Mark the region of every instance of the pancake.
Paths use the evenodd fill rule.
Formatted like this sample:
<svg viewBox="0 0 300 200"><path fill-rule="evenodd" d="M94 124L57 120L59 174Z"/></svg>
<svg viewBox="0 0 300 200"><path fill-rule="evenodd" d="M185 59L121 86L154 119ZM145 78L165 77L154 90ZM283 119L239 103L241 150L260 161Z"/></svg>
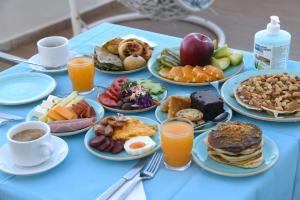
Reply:
<svg viewBox="0 0 300 200"><path fill-rule="evenodd" d="M260 142L262 143L256 144L238 153L234 153L221 149L215 148L208 143L208 139L207 138L204 140L205 144L209 147L208 148L212 149L218 153L220 153L228 155L233 155L231 156L238 155L247 155L252 153L258 150L259 149L261 149L263 144L263 140Z"/></svg>
<svg viewBox="0 0 300 200"><path fill-rule="evenodd" d="M211 131L208 136L204 141L208 148L208 155L214 160L218 162L244 168L254 168L260 166L264 161L262 152L262 148L264 143L262 137L260 129L255 125L247 123L239 122L229 122L218 125L217 129Z"/></svg>
<svg viewBox="0 0 300 200"><path fill-rule="evenodd" d="M260 166L264 161L262 154L256 156L244 161L238 162L230 162L226 160L219 156L215 155L213 155L208 152L208 155L214 160L218 162L222 163L239 167L244 168L255 168Z"/></svg>
<svg viewBox="0 0 300 200"><path fill-rule="evenodd" d="M217 129L210 132L208 138L208 143L214 148L225 150L225 151L233 153L239 153L250 148L254 145L258 145L261 143L262 139L262 135L260 130L256 125L252 124L235 121L236 122L221 123L223 124L218 125Z"/></svg>

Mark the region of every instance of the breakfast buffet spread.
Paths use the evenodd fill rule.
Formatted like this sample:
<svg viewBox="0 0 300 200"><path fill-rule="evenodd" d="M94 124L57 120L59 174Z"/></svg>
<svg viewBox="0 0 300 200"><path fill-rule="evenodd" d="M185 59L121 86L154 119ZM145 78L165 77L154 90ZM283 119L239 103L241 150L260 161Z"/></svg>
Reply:
<svg viewBox="0 0 300 200"><path fill-rule="evenodd" d="M16 145L21 142L31 144L35 143L40 145L50 141L49 137L53 137L54 143L67 148L67 144L59 137L74 135L85 132L84 143L86 150L93 155L103 159L118 161L133 160L146 157L161 149L164 155L165 166L170 169L181 171L189 167L192 160L203 169L224 176L247 176L261 173L271 168L279 158L279 152L278 148L271 138L267 137L259 126L241 121L231 121L233 110L254 118L269 121L300 121L300 82L299 75L290 73L263 70L258 74L251 75L243 73L243 54L236 50L229 48L227 44L219 46L217 40L212 40L203 34L191 33L184 37L179 47L154 48L141 39L115 37L94 47L93 57L85 55L74 58L69 58L67 68L74 90L64 95L53 95L50 90L46 95L38 96L35 100L44 100L27 114L26 121L9 130L8 134L9 144L14 144L12 148L23 148ZM42 159L25 160L20 158L36 157L35 153L26 151L20 152L15 151L12 160L19 165L32 167L49 160L51 156L59 152L53 153L50 147L45 146L51 153ZM196 86L191 93L169 94L165 83L186 87L191 86ZM146 68L157 80L125 77L126 75ZM113 78L111 82L103 83L94 81L95 69L98 74L105 73ZM127 114L144 112L155 113L156 121L142 116L132 116ZM224 82L220 94L218 88L207 90L199 86ZM90 93L96 93L96 98L92 99L85 96ZM54 162L62 162L69 151L65 151L61 159ZM13 169L0 169L13 174ZM103 115L106 110L109 114ZM54 165L44 170L51 169Z"/></svg>

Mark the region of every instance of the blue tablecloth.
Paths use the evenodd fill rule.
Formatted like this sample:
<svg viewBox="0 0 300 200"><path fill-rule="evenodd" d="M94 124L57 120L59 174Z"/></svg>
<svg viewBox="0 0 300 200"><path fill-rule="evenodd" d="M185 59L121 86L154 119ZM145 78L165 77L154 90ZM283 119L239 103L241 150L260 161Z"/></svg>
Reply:
<svg viewBox="0 0 300 200"><path fill-rule="evenodd" d="M207 172L194 164L187 170L183 172L176 172L170 171L161 166L155 178L144 182L147 197L154 200L165 199L204 199L217 200L222 199L227 200L278 200L300 199L300 165L298 161L299 153L300 123L277 123L261 121L235 114L232 120L237 120L254 123L261 127L262 131L277 143L280 151L280 158L276 165L270 170L257 176L241 178L224 177ZM10 175L0 172L0 200L28 199L59 200L85 200L94 199L118 179L134 165L136 161L117 162L100 159L90 154L83 145L84 133L74 136L64 137L70 148L69 154L65 161L55 168L45 173L26 177ZM155 51L159 51L164 47L171 47L178 46L181 40L178 38L121 26L105 23L71 39L70 45L72 50L82 53L91 53L95 45L103 43L107 39L118 36L124 36L131 33L144 37L158 44ZM53 75L57 82L57 87L53 94L64 94L71 91L71 85L66 72ZM25 116L35 106L42 102L38 101L33 103L19 106L0 106L0 111ZM184 87L163 83L167 87L170 95L188 93L200 89L196 87ZM108 85L117 76L97 73L95 79L95 84ZM0 73L0 75L30 71L26 64L20 64ZM16 122L0 127L0 146L6 144L6 131ZM246 70L253 69L253 57L249 52L244 52ZM149 78L150 74L146 69L142 71L127 76L131 78ZM300 63L289 61L289 69L300 69ZM153 110L145 113L138 114L155 119ZM88 95L89 98L95 98L96 93Z"/></svg>

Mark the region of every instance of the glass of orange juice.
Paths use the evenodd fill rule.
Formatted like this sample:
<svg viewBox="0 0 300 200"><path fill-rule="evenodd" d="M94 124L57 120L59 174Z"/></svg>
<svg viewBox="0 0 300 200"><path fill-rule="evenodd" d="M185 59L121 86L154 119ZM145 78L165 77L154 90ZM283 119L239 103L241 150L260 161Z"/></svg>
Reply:
<svg viewBox="0 0 300 200"><path fill-rule="evenodd" d="M186 119L178 118L174 118L166 121L162 123L160 136L161 138L161 145L164 155L164 162L166 167L173 170L182 171L186 169L190 166L191 160L191 153L193 145L194 131L192 122Z"/></svg>
<svg viewBox="0 0 300 200"><path fill-rule="evenodd" d="M69 76L71 80L74 92L75 91L77 91L81 93L81 94L85 94L91 92L94 88L94 73L95 75L94 66L94 62L92 57L86 56L82 56L78 57L75 57L70 59L67 64Z"/></svg>

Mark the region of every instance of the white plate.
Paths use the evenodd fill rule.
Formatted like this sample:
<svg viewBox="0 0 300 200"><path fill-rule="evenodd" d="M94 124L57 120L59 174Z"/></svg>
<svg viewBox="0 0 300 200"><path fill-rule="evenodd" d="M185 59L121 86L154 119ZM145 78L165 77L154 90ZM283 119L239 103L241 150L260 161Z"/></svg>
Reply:
<svg viewBox="0 0 300 200"><path fill-rule="evenodd" d="M12 161L8 146L7 144L1 147L0 152L0 171L2 171L9 174L16 175L23 175L21 176L38 174L49 170L55 167L63 161L66 157L69 149L67 143L62 139L58 137L54 136L52 136L52 144L53 144L55 148L54 152L51 158L47 161L39 165L31 167L24 167L16 165Z"/></svg>
<svg viewBox="0 0 300 200"><path fill-rule="evenodd" d="M30 68L34 70L39 72L50 73L56 73L60 72L67 71L67 64L66 62L65 67L55 70L56 69L51 70L47 70L40 67L41 66L33 65L29 64ZM35 63L43 65L42 59L41 58L39 54L37 54L33 55L30 59L29 57L29 61ZM69 58L71 58L77 55L80 55L74 52L70 52Z"/></svg>

